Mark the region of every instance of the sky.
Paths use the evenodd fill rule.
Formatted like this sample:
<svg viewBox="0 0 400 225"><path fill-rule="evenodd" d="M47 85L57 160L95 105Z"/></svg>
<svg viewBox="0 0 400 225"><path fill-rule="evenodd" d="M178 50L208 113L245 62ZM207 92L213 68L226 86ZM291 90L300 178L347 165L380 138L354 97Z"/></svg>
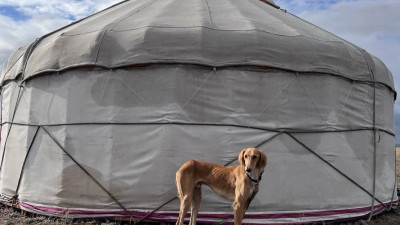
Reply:
<svg viewBox="0 0 400 225"><path fill-rule="evenodd" d="M383 61L393 74L396 89L400 91L400 0L274 0L277 5L286 10L363 48ZM90 15L116 3L121 0L0 0L0 70L12 51L33 41L43 35L84 17ZM400 101L396 101L395 106L395 123L397 139L396 143L400 144Z"/></svg>

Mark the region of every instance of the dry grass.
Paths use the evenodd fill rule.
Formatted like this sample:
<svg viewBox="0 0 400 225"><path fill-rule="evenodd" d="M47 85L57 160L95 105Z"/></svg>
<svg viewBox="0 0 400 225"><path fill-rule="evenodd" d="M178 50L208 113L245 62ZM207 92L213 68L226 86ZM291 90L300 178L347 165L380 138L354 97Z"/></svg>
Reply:
<svg viewBox="0 0 400 225"><path fill-rule="evenodd" d="M33 214L29 214L26 216L21 215L20 211L12 208L4 207L0 207L0 225L23 225L27 224L50 225L75 225L79 224L82 225L86 224L91 225L95 224L108 225L113 225L120 224L115 222L104 220L103 221L99 220L74 220L67 218L59 218L37 215Z"/></svg>

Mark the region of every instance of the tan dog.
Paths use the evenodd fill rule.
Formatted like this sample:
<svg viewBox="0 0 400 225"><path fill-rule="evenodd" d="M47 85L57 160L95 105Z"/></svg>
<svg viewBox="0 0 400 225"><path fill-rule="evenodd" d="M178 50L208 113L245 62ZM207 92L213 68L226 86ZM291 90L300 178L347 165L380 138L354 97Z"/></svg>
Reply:
<svg viewBox="0 0 400 225"><path fill-rule="evenodd" d="M242 150L237 158L241 165L225 167L217 164L206 162L200 162L191 160L183 164L176 174L176 183L180 200L180 212L176 225L182 225L187 212L190 206L191 210L190 225L195 225L198 212L200 207L201 195L201 184L207 185L218 194L223 197L234 201L232 206L234 214L234 225L241 225L243 217L252 199L258 191L258 185L267 162L267 156L262 152L256 148L248 148Z"/></svg>

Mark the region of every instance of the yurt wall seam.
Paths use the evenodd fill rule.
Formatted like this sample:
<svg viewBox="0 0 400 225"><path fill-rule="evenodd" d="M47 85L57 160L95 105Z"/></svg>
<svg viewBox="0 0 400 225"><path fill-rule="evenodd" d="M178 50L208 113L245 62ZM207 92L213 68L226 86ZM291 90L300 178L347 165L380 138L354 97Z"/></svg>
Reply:
<svg viewBox="0 0 400 225"><path fill-rule="evenodd" d="M300 85L304 91L308 99L311 101L312 105L318 113L321 118L321 121L324 121L324 118L319 108L314 101L307 89L307 87L306 89L303 83L302 83L298 73L296 73L296 77L300 84Z"/></svg>
<svg viewBox="0 0 400 225"><path fill-rule="evenodd" d="M211 13L209 7L207 0L204 0L205 3L207 8L208 15L210 27L213 28L212 19Z"/></svg>
<svg viewBox="0 0 400 225"><path fill-rule="evenodd" d="M343 43L342 41L334 40L325 40L313 37L300 34L294 35L288 35L272 32L262 29L257 28L245 29L218 29L213 26L202 25L188 26L171 26L149 25L145 25L147 26L143 26L132 28L120 30L112 30L112 28L108 29L100 29L83 32L75 34L64 34L63 32L62 36L68 37L72 37L87 34L93 33L101 31L106 31L118 33L129 31L139 30L144 29L150 28L173 29L185 29L198 28L202 28L214 31L225 32L232 32L255 31L268 34L269 34L281 37L301 37L312 40L329 43ZM125 20L128 16L120 20ZM50 33L49 35L53 34L54 33Z"/></svg>
<svg viewBox="0 0 400 225"><path fill-rule="evenodd" d="M98 47L95 60L95 64L97 64L99 55L100 54L100 50L106 33L106 30L104 30L103 29L102 34L99 46Z"/></svg>
<svg viewBox="0 0 400 225"><path fill-rule="evenodd" d="M258 116L247 126L249 128L254 126L254 125L257 121L270 107L275 101L276 99L282 95L282 93L286 91L292 84L296 78L296 76L292 76L294 77L286 84L285 85L273 98L270 102Z"/></svg>
<svg viewBox="0 0 400 225"><path fill-rule="evenodd" d="M149 105L144 98L140 95L132 88L120 77L119 78L118 74L116 74L113 76L123 83L123 85L129 89L130 91L131 92L137 97L147 106L149 106ZM112 70L110 72L112 75Z"/></svg>
<svg viewBox="0 0 400 225"><path fill-rule="evenodd" d="M214 72L215 74L215 67L214 70L204 79L200 85L196 90L191 96L188 101L184 104L179 113L183 111L186 108L196 95L201 89L203 86L211 76ZM172 122L172 120L170 120L170 125ZM174 119L176 119L177 116L176 115Z"/></svg>
<svg viewBox="0 0 400 225"><path fill-rule="evenodd" d="M150 6L156 2L158 0L154 0L150 2L139 9L132 13L131 13L125 17L121 19L112 26L109 30L109 31L113 31L113 30L115 27L116 26L121 22L129 17L130 17L135 14ZM126 0L128 1L130 0Z"/></svg>
<svg viewBox="0 0 400 225"><path fill-rule="evenodd" d="M139 67L153 65L188 65L201 66L213 68L222 69L241 66L246 67L248 66L253 67L265 66L266 65L237 63L226 65L211 65L199 62L200 63L194 63L189 61L185 62L183 58L180 62L152 61L122 65L109 66L97 64L87 64L71 65L63 68L57 69L48 69L36 72L32 74L27 77L23 76L21 83L24 83L38 76L44 76L49 75L49 73L61 73L69 70L83 68L92 67L103 68L109 70L115 70L124 68L135 67ZM273 67L267 66L269 68L296 73L297 73L301 76L305 76L309 74L318 74L330 76L338 77L345 80L362 84L368 84L372 85L371 80L366 80L362 79L352 78L346 75L342 74L312 71L297 71L286 68ZM390 92L394 93L394 99L396 99L397 94L395 90L387 84L379 81L375 81L375 85L381 85L389 90Z"/></svg>
<svg viewBox="0 0 400 225"><path fill-rule="evenodd" d="M351 86L352 87L350 87L345 100L343 104L340 109L339 114L337 118L337 121L339 121L343 110L347 103L350 95L353 89L354 85L354 81L352 81Z"/></svg>
<svg viewBox="0 0 400 225"><path fill-rule="evenodd" d="M20 56L19 56L17 60L15 60L15 61L9 68L6 64L5 64L3 68L7 68L8 67L8 70L4 72L4 80L10 70L16 65L21 58L22 57L25 55L25 52L22 52Z"/></svg>

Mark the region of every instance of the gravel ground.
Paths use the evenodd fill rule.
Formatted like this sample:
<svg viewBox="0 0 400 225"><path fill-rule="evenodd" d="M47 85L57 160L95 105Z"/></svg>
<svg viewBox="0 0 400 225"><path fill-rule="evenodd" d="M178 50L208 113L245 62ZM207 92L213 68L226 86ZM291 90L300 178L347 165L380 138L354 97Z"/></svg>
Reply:
<svg viewBox="0 0 400 225"><path fill-rule="evenodd" d="M10 208L2 207L0 213L0 225L19 225L28 224L51 225L75 225L82 224L105 225L109 225L130 224L126 222L116 221L109 221L105 220L101 221L97 220L73 220L66 218L55 218L43 216L37 216L32 214L27 216L22 216L19 211ZM400 225L400 207L388 212L383 213L377 216L373 217L371 221L361 220L349 222L335 223L333 224L350 225Z"/></svg>

